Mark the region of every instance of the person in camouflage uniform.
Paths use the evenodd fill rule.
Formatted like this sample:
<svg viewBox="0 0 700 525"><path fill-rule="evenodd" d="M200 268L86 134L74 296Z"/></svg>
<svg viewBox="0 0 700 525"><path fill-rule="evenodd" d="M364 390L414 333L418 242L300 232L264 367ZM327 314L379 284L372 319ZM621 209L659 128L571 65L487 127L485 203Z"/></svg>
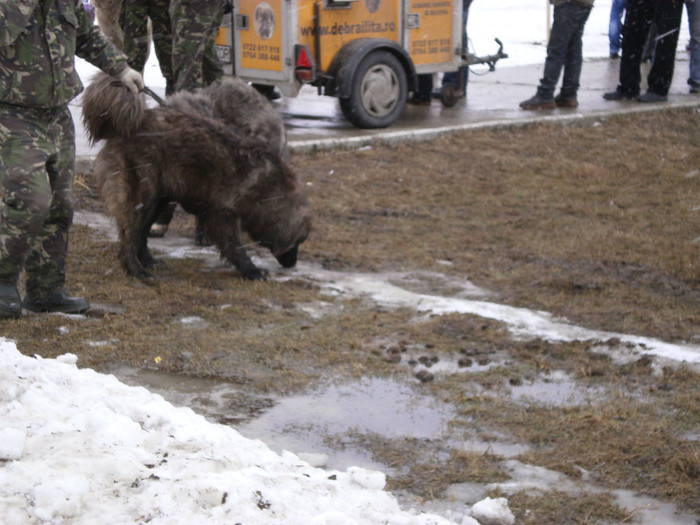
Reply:
<svg viewBox="0 0 700 525"><path fill-rule="evenodd" d="M75 153L74 128L68 104L83 88L74 66L76 54L108 73L118 77L134 92L144 88L140 74L129 67L124 56L102 37L97 27L92 24L80 0L14 0L0 2L0 191L2 198L0 205L0 319L21 317L22 307L31 311L57 311L79 314L90 307L84 298L69 297L64 290L68 234L73 214L72 193ZM26 272L26 297L22 302L16 286L23 268Z"/></svg>
<svg viewBox="0 0 700 525"><path fill-rule="evenodd" d="M147 24L151 19L153 43L163 77L166 81L166 95L174 93L172 54L173 48L171 22L169 12L170 0L123 0L120 16L120 25L124 33L124 44L123 51L127 55L129 65L134 69L142 73L147 60L149 49L149 42Z"/></svg>
<svg viewBox="0 0 700 525"><path fill-rule="evenodd" d="M225 4L219 0L170 0L170 15L173 31L173 68L175 83L175 90L191 90L207 86L223 76L223 71L219 63L214 50L215 39L224 13Z"/></svg>

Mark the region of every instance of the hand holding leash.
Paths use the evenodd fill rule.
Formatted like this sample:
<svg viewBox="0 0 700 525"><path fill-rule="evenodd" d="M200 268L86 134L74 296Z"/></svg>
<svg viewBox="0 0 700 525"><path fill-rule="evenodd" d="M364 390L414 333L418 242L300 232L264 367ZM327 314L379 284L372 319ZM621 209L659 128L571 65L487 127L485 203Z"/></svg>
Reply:
<svg viewBox="0 0 700 525"><path fill-rule="evenodd" d="M128 66L119 76L120 81L131 91L134 93L137 93L143 91L144 87L143 79L140 73L133 69Z"/></svg>

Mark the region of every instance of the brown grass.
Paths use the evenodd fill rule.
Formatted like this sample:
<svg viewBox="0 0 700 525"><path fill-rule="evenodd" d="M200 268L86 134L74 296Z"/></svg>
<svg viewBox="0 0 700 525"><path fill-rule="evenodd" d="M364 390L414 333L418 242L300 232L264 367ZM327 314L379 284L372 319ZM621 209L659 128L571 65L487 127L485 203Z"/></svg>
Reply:
<svg viewBox="0 0 700 525"><path fill-rule="evenodd" d="M17 340L21 352L51 357L70 351L79 355L79 365L108 370L123 364L185 374L226 378L252 392L281 394L302 390L322 378L391 375L454 406L458 413L451 425L451 439L473 431L486 440L500 435L531 448L517 459L560 471L576 479L584 468L602 489L631 488L674 503L700 517L700 466L697 441L683 437L699 433L698 372L685 367L658 369L648 357L623 366L590 351L591 342L513 341L502 324L475 316L454 314L416 322L414 311L377 308L366 302L328 296L303 279L262 283L242 281L231 268L205 268L198 260L170 260L156 271L160 284L151 288L125 276L116 261L116 247L85 227L74 226L68 271L69 291L121 307L124 313L80 320L41 314L3 323L3 335ZM306 180L316 216L313 233L300 252L300 259L346 271L427 270L467 279L492 292L494 301L551 312L587 327L700 344L700 176L687 176L700 167L699 114L692 108L557 125L547 124L459 133L431 142L293 155L293 161ZM358 437L354 438L388 466L403 460L405 471L390 478L390 486L410 490L422 497L440 497L449 483L468 481L491 482L504 479L498 455L466 455L440 440L430 443ZM520 524L596 523L624 519L628 514L615 507L607 495L585 493L575 497L516 495L509 499ZM562 369L582 385L602 387L607 394L591 403L566 407L519 403L509 397L510 387ZM406 359L407 350L439 359L500 363L487 371L436 376L433 382L418 384ZM101 210L89 174L76 181L77 208ZM299 307L320 301L328 304L328 313L319 320ZM192 236L192 218L178 214L173 230ZM193 327L180 321L185 316L199 316L205 323ZM398 364L387 358L391 351L402 358Z"/></svg>

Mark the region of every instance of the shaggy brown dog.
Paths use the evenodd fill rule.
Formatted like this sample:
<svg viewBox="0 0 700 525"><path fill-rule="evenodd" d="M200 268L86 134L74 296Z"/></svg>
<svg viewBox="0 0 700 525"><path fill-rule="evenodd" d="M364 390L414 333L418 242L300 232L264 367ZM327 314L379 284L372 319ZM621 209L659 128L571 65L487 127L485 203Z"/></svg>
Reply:
<svg viewBox="0 0 700 525"><path fill-rule="evenodd" d="M92 141L107 140L96 159L94 169L100 195L117 224L120 244L119 257L127 273L143 279L154 278L146 269L156 262L147 248L148 229L167 201L177 201L186 211L197 216L207 235L220 251L246 278L264 280L268 273L250 261L242 242L242 230L256 242L268 248L285 268L296 265L298 245L305 240L310 230L311 214L303 187L291 167L270 142L249 136L240 128L207 115L193 104L176 107L168 105L147 110L143 97L132 93L112 77L100 74L84 92L82 101L85 126Z"/></svg>
<svg viewBox="0 0 700 525"><path fill-rule="evenodd" d="M167 99L169 105L187 113L207 116L239 128L248 135L269 142L271 148L278 150L285 160L289 159L283 120L272 104L254 88L237 78L227 78L192 93L183 91ZM149 232L149 236L154 237L164 236L173 217L176 203L168 203L156 219ZM194 241L199 245L209 244L198 221Z"/></svg>

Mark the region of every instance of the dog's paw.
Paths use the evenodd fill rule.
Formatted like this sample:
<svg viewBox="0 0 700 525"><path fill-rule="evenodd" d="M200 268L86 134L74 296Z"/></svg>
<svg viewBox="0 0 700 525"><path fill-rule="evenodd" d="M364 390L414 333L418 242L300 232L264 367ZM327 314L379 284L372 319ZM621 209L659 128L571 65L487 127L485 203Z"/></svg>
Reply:
<svg viewBox="0 0 700 525"><path fill-rule="evenodd" d="M134 277L147 284L155 283L157 279L154 275L147 271L140 265L131 265L126 267L126 273L131 276Z"/></svg>
<svg viewBox="0 0 700 525"><path fill-rule="evenodd" d="M201 232L196 232L195 237L195 245L200 246L210 246L213 244L207 235Z"/></svg>
<svg viewBox="0 0 700 525"><path fill-rule="evenodd" d="M149 274L149 276L147 277L139 278L140 282L145 285L148 286L157 286L158 284L158 279L154 276Z"/></svg>
<svg viewBox="0 0 700 525"><path fill-rule="evenodd" d="M148 236L154 238L160 238L164 236L168 229L168 224L163 225L163 224L154 223L151 227L149 231Z"/></svg>
<svg viewBox="0 0 700 525"><path fill-rule="evenodd" d="M264 269L255 268L246 270L243 274L244 278L249 280L266 281L268 278L269 272Z"/></svg>

